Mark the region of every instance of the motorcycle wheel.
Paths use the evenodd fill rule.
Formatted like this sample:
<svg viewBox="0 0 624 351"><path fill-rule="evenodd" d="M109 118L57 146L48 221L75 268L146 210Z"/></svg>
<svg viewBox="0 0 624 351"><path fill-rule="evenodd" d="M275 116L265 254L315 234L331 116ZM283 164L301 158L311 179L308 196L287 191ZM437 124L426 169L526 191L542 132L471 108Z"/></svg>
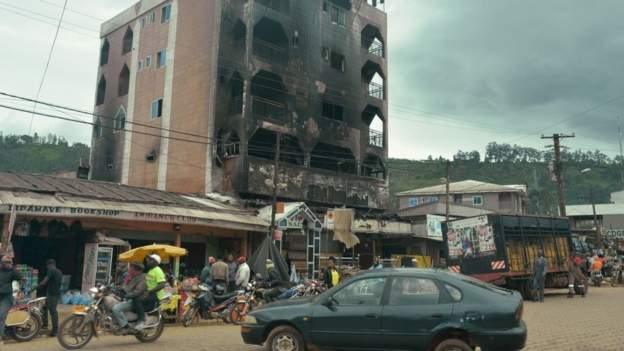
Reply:
<svg viewBox="0 0 624 351"><path fill-rule="evenodd" d="M69 350L73 350L80 349L87 345L94 335L94 329L90 322L84 324L81 330L77 330L83 322L86 316L82 315L73 315L61 323L57 337L58 340L62 347Z"/></svg>
<svg viewBox="0 0 624 351"><path fill-rule="evenodd" d="M234 305L233 305L230 310L230 316L229 318L231 322L232 323L236 325L240 325L245 319L247 313L249 309L247 303L238 303Z"/></svg>
<svg viewBox="0 0 624 351"><path fill-rule="evenodd" d="M10 336L18 342L25 342L30 341L36 337L41 329L42 325L41 321L36 317L34 315L30 314L23 326L15 327L11 328Z"/></svg>
<svg viewBox="0 0 624 351"><path fill-rule="evenodd" d="M159 339L162 334L164 330L164 320L161 319L157 327L151 329L147 329L143 331L136 335L135 334L136 339L143 343L151 343Z"/></svg>
<svg viewBox="0 0 624 351"><path fill-rule="evenodd" d="M199 316L198 312L198 307L189 307L184 313L182 322L184 327L189 327Z"/></svg>

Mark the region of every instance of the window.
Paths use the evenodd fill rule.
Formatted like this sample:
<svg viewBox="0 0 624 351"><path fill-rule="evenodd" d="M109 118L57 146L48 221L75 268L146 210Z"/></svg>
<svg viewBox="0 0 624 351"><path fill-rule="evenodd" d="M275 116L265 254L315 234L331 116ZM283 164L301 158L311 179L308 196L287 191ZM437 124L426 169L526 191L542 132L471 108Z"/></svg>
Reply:
<svg viewBox="0 0 624 351"><path fill-rule="evenodd" d="M126 114L123 108L124 107L120 107L114 119L114 130L115 132L126 129L125 128L126 118Z"/></svg>
<svg viewBox="0 0 624 351"><path fill-rule="evenodd" d="M130 72L127 66L128 65L124 65L121 71L119 76L118 87L118 95L119 97L127 95L129 90L130 74Z"/></svg>
<svg viewBox="0 0 624 351"><path fill-rule="evenodd" d="M96 138L98 138L102 136L102 126L100 117L99 116L96 120L96 121L93 128L93 136Z"/></svg>
<svg viewBox="0 0 624 351"><path fill-rule="evenodd" d="M147 56L145 59L145 63L144 68L149 68L151 65L152 58L151 56Z"/></svg>
<svg viewBox="0 0 624 351"><path fill-rule="evenodd" d="M122 55L124 55L128 53L132 50L133 38L133 31L128 27L126 32L123 38L122 51Z"/></svg>
<svg viewBox="0 0 624 351"><path fill-rule="evenodd" d="M385 278L370 278L356 281L343 288L332 296L336 304L343 306L356 305L378 305L381 303L381 299L383 295L385 284Z"/></svg>
<svg viewBox="0 0 624 351"><path fill-rule="evenodd" d="M322 116L326 118L335 120L339 121L343 121L344 107L339 105L334 104L327 102L324 101L323 104Z"/></svg>
<svg viewBox="0 0 624 351"><path fill-rule="evenodd" d="M161 23L167 23L170 21L171 13L171 5L166 5L168 6L164 6L161 11Z"/></svg>
<svg viewBox="0 0 624 351"><path fill-rule="evenodd" d="M138 69L139 71L143 69L143 60L139 60L138 63Z"/></svg>
<svg viewBox="0 0 624 351"><path fill-rule="evenodd" d="M150 24L155 22L156 15L155 12L151 12L149 15L148 19L149 19L148 23L150 23Z"/></svg>
<svg viewBox="0 0 624 351"><path fill-rule="evenodd" d="M166 50L162 50L157 53L157 69L166 65Z"/></svg>
<svg viewBox="0 0 624 351"><path fill-rule="evenodd" d="M106 80L103 75L98 83L96 97L96 106L101 105L104 103L105 99L107 83L106 84Z"/></svg>
<svg viewBox="0 0 624 351"><path fill-rule="evenodd" d="M473 201L473 205L476 206L482 206L483 204L483 196L479 195L475 196L474 195L472 199Z"/></svg>
<svg viewBox="0 0 624 351"><path fill-rule="evenodd" d="M452 300L455 302L458 302L462 300L462 294L460 290L452 285L444 284L444 286Z"/></svg>
<svg viewBox="0 0 624 351"><path fill-rule="evenodd" d="M109 57L110 45L107 39L106 38L101 48L100 59L100 66L106 65L108 62Z"/></svg>
<svg viewBox="0 0 624 351"><path fill-rule="evenodd" d="M340 7L334 5L327 2L324 2L323 7L324 12L329 12L331 19L331 21L335 24L341 25L342 26L346 26L346 14L344 9Z"/></svg>
<svg viewBox="0 0 624 351"><path fill-rule="evenodd" d="M410 277L398 277L393 279L392 287L390 292L389 305L430 305L439 303L440 292L434 280Z"/></svg>
<svg viewBox="0 0 624 351"><path fill-rule="evenodd" d="M463 201L463 194L454 194L453 197L453 202L457 204L461 204Z"/></svg>
<svg viewBox="0 0 624 351"><path fill-rule="evenodd" d="M346 71L345 70L345 56L338 53L332 51L330 57L330 63L331 67L342 72Z"/></svg>
<svg viewBox="0 0 624 351"><path fill-rule="evenodd" d="M161 117L162 115L163 103L163 99L161 98L156 100L155 99L152 103L151 108L151 117L152 119Z"/></svg>
<svg viewBox="0 0 624 351"><path fill-rule="evenodd" d="M321 55L324 61L329 61L330 57L330 52L329 48L325 47L322 47L321 50Z"/></svg>
<svg viewBox="0 0 624 351"><path fill-rule="evenodd" d="M145 28L147 19L146 17L142 17L141 20L140 24L141 28L141 29Z"/></svg>

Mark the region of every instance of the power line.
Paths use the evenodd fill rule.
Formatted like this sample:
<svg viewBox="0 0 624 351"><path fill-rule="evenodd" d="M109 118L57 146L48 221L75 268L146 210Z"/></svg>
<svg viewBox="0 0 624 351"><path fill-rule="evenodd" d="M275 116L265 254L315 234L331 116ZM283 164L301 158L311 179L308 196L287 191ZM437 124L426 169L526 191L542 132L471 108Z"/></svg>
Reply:
<svg viewBox="0 0 624 351"><path fill-rule="evenodd" d="M66 10L73 13L86 17L102 22L106 21L105 20L79 11L74 10L70 8L67 8ZM57 4L53 2L45 0L41 0L39 1L58 8L62 7L62 5Z"/></svg>
<svg viewBox="0 0 624 351"><path fill-rule="evenodd" d="M41 91L43 87L47 73L52 57L54 49L60 30L63 19L68 1L69 0L65 0L61 14L58 23L57 27L48 56L39 87L36 94L35 100L39 99ZM35 114L37 104L35 103L33 106L32 114L30 122L28 135L32 133L32 125L34 118L34 112Z"/></svg>
<svg viewBox="0 0 624 351"><path fill-rule="evenodd" d="M48 22L48 21L41 19L36 18L13 10L8 8L0 7L0 11L1 10L32 20L45 24L52 26L57 26L57 24ZM62 29L70 32L94 39L99 39L98 37L92 36L72 29L64 26L61 26Z"/></svg>
<svg viewBox="0 0 624 351"><path fill-rule="evenodd" d="M0 1L0 5L6 6L14 9L17 10L28 13L48 19L49 19L55 22L59 20L59 18L54 17L43 14L39 12L7 3L3 2ZM99 34L99 31L74 23L68 21L64 21L65 24L68 24L76 27L86 31L97 33ZM58 6L61 7L63 6Z"/></svg>

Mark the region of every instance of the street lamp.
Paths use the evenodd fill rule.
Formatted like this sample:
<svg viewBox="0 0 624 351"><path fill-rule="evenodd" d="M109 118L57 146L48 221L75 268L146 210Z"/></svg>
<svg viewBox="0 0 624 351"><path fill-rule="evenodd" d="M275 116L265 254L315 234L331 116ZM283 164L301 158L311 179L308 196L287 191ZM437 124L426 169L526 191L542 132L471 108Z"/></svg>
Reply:
<svg viewBox="0 0 624 351"><path fill-rule="evenodd" d="M593 222L596 233L596 243L598 248L602 250L602 240L601 229L598 223L598 221L595 201L594 196L594 191L592 186L590 189L590 200L592 205L593 217ZM579 172L582 174L587 174L593 171L592 170L591 168L586 168L582 170Z"/></svg>

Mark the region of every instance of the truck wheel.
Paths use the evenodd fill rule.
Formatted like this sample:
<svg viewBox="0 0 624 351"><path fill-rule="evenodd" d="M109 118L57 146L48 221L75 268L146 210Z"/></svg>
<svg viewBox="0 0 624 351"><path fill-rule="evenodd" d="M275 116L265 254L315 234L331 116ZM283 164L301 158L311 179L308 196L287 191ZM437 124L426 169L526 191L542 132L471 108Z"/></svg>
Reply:
<svg viewBox="0 0 624 351"><path fill-rule="evenodd" d="M291 327L287 326L280 326L273 329L269 335L267 339L266 348L267 351L305 351L305 346L302 335L295 329Z"/></svg>
<svg viewBox="0 0 624 351"><path fill-rule="evenodd" d="M462 340L458 339L447 339L436 346L435 351L473 351L472 347Z"/></svg>
<svg viewBox="0 0 624 351"><path fill-rule="evenodd" d="M530 300L530 301L534 300L535 296L535 292L532 288L531 280L524 280L520 285L520 291L522 296L524 300Z"/></svg>

